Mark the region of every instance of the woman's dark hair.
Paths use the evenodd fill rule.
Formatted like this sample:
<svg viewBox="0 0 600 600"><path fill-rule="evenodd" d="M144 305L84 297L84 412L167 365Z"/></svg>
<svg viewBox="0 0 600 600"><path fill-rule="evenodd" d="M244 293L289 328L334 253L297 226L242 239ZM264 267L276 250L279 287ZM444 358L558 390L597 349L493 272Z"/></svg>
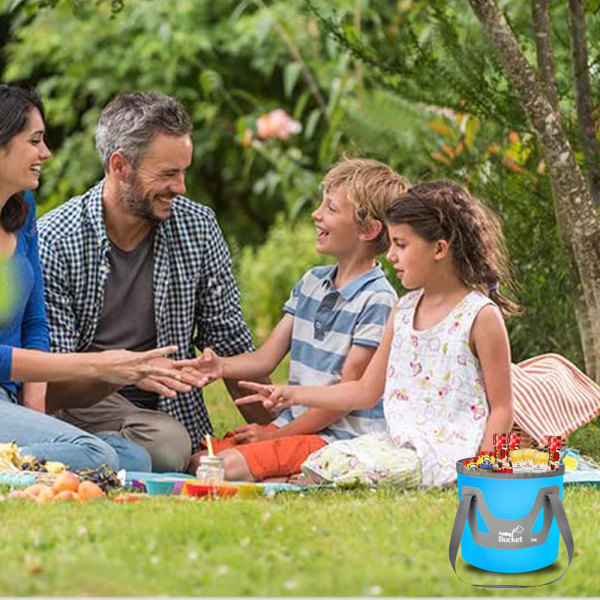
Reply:
<svg viewBox="0 0 600 600"><path fill-rule="evenodd" d="M387 205L386 224L409 224L420 237L430 242L443 239L449 242L457 275L464 284L484 291L500 308L505 317L521 313L520 307L499 292L499 283L510 289L511 283L508 257L500 221L482 202L475 198L464 188L453 181L441 180L416 185Z"/></svg>
<svg viewBox="0 0 600 600"><path fill-rule="evenodd" d="M0 84L0 150L5 150L13 138L24 130L27 124L32 110L37 109L44 120L44 111L43 104L39 96L35 91L5 84ZM22 227L28 216L28 205L23 191L10 197L0 212L0 223L7 232L12 232Z"/></svg>

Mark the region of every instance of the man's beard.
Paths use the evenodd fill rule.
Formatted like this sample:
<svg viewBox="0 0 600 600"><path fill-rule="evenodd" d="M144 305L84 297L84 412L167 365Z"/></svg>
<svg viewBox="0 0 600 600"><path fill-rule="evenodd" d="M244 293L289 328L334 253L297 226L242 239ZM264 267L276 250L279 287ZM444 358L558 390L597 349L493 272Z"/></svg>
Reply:
<svg viewBox="0 0 600 600"><path fill-rule="evenodd" d="M123 190L122 199L126 206L128 213L134 216L151 221L164 220L160 217L153 211L153 198L159 195L149 191L145 192L142 184L136 173L134 172L127 183L127 185Z"/></svg>

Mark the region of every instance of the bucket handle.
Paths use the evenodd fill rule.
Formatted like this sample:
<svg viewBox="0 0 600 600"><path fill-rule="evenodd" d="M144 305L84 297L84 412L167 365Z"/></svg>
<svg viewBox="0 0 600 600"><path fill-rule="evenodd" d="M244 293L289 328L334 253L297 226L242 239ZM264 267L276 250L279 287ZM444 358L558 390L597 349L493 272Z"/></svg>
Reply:
<svg viewBox="0 0 600 600"><path fill-rule="evenodd" d="M548 493L544 496L549 500L551 509L567 551L569 560L566 568L560 575L551 581L542 584L530 585L502 584L491 585L471 584L475 587L490 589L519 589L549 585L558 581L563 577L571 564L574 554L574 542L571 531L560 497L555 493ZM453 569L458 578L465 583L457 574L455 565L459 546L461 541L471 503L476 503L476 496L473 494L464 494L459 503L450 539L449 548L449 559Z"/></svg>

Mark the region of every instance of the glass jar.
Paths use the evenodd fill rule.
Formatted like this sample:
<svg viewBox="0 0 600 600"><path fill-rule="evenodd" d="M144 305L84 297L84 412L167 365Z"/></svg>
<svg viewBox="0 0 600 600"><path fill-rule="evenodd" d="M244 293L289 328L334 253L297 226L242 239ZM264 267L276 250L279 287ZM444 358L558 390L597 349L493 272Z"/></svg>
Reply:
<svg viewBox="0 0 600 600"><path fill-rule="evenodd" d="M224 481L225 477L224 463L222 457L206 455L200 457L200 463L197 469L196 474L197 480L214 485L218 484Z"/></svg>

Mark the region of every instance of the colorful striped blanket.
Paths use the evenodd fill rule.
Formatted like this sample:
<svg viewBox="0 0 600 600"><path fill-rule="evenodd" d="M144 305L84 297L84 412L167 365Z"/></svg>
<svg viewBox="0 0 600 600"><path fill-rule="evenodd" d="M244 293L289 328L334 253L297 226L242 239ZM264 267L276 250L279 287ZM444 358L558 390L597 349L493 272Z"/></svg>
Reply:
<svg viewBox="0 0 600 600"><path fill-rule="evenodd" d="M565 436L594 419L600 412L600 387L563 356L555 354L545 354L526 360L512 367L514 399L515 422L542 446L546 443L548 434Z"/></svg>

